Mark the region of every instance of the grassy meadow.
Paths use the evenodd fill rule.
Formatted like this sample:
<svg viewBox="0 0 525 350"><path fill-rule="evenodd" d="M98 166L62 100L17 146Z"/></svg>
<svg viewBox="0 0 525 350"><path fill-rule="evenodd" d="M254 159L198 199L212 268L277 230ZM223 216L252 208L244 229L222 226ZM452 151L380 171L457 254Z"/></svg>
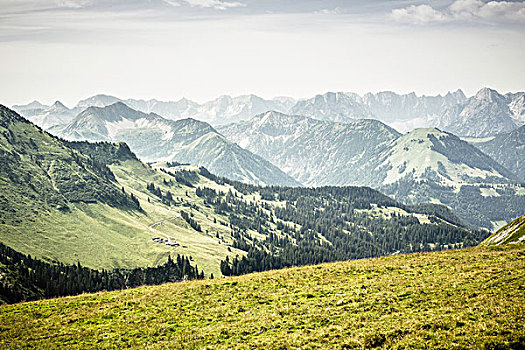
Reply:
<svg viewBox="0 0 525 350"><path fill-rule="evenodd" d="M523 349L525 345L525 243L500 246L406 255L333 263L257 273L231 278L185 282L33 302L0 306L0 349L104 348L175 349L251 349L255 348L276 349L357 349L370 348L405 349Z"/></svg>

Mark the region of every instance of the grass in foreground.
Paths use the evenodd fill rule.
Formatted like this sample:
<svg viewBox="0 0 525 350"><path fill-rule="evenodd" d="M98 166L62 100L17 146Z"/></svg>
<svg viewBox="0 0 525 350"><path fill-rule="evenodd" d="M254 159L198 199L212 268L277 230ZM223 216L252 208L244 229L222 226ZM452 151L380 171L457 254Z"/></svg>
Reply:
<svg viewBox="0 0 525 350"><path fill-rule="evenodd" d="M408 255L335 263L259 273L232 278L187 282L11 305L0 307L0 348L6 348L185 348L303 348L307 349L322 348L350 349L369 348L522 349L525 345L525 243L505 246L476 248L454 251Z"/></svg>

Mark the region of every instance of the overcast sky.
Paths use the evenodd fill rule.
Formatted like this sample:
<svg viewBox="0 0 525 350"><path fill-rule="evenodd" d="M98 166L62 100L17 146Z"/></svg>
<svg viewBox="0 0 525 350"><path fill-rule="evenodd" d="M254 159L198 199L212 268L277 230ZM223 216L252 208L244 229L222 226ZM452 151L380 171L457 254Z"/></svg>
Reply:
<svg viewBox="0 0 525 350"><path fill-rule="evenodd" d="M414 92L428 95L441 94L461 88L470 96L485 85L504 92L525 90L525 1L452 0L448 1L314 0L0 0L0 103L8 105L40 101L49 104L59 99L71 108L81 99L99 93L109 94L124 98L155 98L163 100L175 100L185 97L201 102L225 94L238 95L252 93L268 98L283 95L299 98L329 91L350 91L360 93L390 90L400 93Z"/></svg>

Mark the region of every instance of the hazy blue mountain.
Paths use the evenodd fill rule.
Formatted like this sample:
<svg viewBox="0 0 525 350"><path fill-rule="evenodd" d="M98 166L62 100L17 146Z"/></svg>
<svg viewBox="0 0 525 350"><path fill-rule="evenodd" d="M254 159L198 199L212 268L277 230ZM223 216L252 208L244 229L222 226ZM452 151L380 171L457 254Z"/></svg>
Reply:
<svg viewBox="0 0 525 350"><path fill-rule="evenodd" d="M49 107L50 106L42 104L38 101L35 100L30 103L25 105L13 105L12 108L15 111L20 114L21 111L38 110L43 110Z"/></svg>
<svg viewBox="0 0 525 350"><path fill-rule="evenodd" d="M469 142L514 173L521 182L525 183L525 124L519 128L508 132L485 138L469 138L465 140Z"/></svg>
<svg viewBox="0 0 525 350"><path fill-rule="evenodd" d="M232 179L256 184L297 186L298 182L294 180L268 161L261 158L229 141L221 135L209 124L190 118L174 121L165 119L153 113L148 114L132 109L121 101L106 107L91 107L82 112L71 122L64 126L51 128L50 132L68 140L77 141L81 140L98 141L126 142L137 156L145 161L175 161L203 166L218 175Z"/></svg>
<svg viewBox="0 0 525 350"><path fill-rule="evenodd" d="M173 120L181 119L190 117L196 119L207 122L213 125L218 125L230 123L248 119L256 115L269 110L287 111L295 101L290 98L283 97L272 100L267 100L252 94L233 97L226 95L221 96L211 101L201 104L195 102L184 98L177 101L140 100L132 99L123 100L112 96L102 95L97 95L81 101L75 108L75 111L79 112L89 107L103 107L108 106L117 102L122 102L134 109L146 113L154 113Z"/></svg>
<svg viewBox="0 0 525 350"><path fill-rule="evenodd" d="M347 94L342 92L329 92L322 95L316 95L315 97L305 100L298 101L290 110L290 114L307 116L321 120L347 123L357 120L355 119L371 118L372 114L369 109L358 100L357 101L356 96Z"/></svg>
<svg viewBox="0 0 525 350"><path fill-rule="evenodd" d="M291 97L282 96L271 99L265 99L252 94L233 97L225 95L204 103L198 103L185 98L175 101L168 101L132 99L122 99L106 95L96 95L81 101L72 109L74 116L89 107L104 107L121 101L133 109L146 113L154 113L171 120L192 118L207 122L215 126L224 125L250 119L257 115L271 110L292 115L301 115L321 120L348 123L358 119L378 119L401 132L407 132L415 128L426 127L436 127L463 136L488 136L512 130L525 124L525 92L501 94L494 90L483 88L474 96L467 98L461 90L437 96L418 96L414 93L403 94L387 91L366 94L362 96L351 92L329 92L297 101ZM26 118L37 115L42 115L44 110L49 107L35 101L27 105L18 105L12 107Z"/></svg>
<svg viewBox="0 0 525 350"><path fill-rule="evenodd" d="M302 116L292 116L272 111L257 116L250 120L218 128L220 132L230 140L270 161L303 184L309 186L332 185L342 185L359 183L370 160L374 158L385 146L401 134L377 120L365 119L346 124L323 121Z"/></svg>
<svg viewBox="0 0 525 350"><path fill-rule="evenodd" d="M496 91L488 88L483 88L474 96L468 99L463 103L453 106L443 113L443 115L436 119L434 123L435 126L461 136L485 137L512 130L518 127L514 120L512 111L510 110L509 106L513 101L505 96L500 94Z"/></svg>
<svg viewBox="0 0 525 350"><path fill-rule="evenodd" d="M102 94L99 94L94 96L84 99L78 102L78 104L73 109L78 112L82 111L87 108L92 107L105 107L123 100L116 97Z"/></svg>
<svg viewBox="0 0 525 350"><path fill-rule="evenodd" d="M64 124L69 122L75 117L74 111L71 110L59 101L56 101L52 106L45 106L36 101L35 101L27 105L14 106L13 109L21 115L43 129L48 129L54 126Z"/></svg>
<svg viewBox="0 0 525 350"><path fill-rule="evenodd" d="M369 108L371 112L375 117L402 132L410 131L415 128L424 127L430 127L434 126L435 119L442 115L444 111L451 107L463 102L466 98L464 94L460 89L455 92L448 93L444 96L439 95L435 96L422 96L418 97L415 93L400 95L390 91L380 92L375 94L369 93L365 94L360 101Z"/></svg>

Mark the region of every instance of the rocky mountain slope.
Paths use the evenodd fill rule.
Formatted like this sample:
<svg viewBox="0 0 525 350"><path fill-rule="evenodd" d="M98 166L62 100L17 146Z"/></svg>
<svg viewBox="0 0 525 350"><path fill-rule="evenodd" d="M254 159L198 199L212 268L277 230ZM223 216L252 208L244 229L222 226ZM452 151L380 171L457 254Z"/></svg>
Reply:
<svg viewBox="0 0 525 350"><path fill-rule="evenodd" d="M417 129L403 136L377 120L361 120L348 124L341 124L297 116L289 116L270 111L248 121L219 128L220 132L231 140L276 164L293 177L308 186L340 185L364 185L379 189L399 200L411 203L434 202L449 205L469 224L490 229L521 214L521 205L525 205L525 191L518 183L517 176L476 148L452 134L434 129Z"/></svg>
<svg viewBox="0 0 525 350"><path fill-rule="evenodd" d="M321 120L345 123L349 123L358 119L371 118L372 114L370 110L359 101L359 96L352 94L347 94L340 92L329 92L322 95L317 95L310 99L298 101L288 113L295 115L301 115L314 118Z"/></svg>
<svg viewBox="0 0 525 350"><path fill-rule="evenodd" d="M521 114L523 109L523 96L521 96L521 108L520 105L520 97L514 94L502 95L496 91L488 88L483 88L474 96L459 104L448 109L434 121L434 126L461 136L483 137L510 131L523 124ZM512 104L513 109L509 108Z"/></svg>
<svg viewBox="0 0 525 350"><path fill-rule="evenodd" d="M504 133L485 138L467 138L465 140L471 143L482 151L514 173L522 183L525 183L525 125L517 129Z"/></svg>
<svg viewBox="0 0 525 350"><path fill-rule="evenodd" d="M174 161L193 164L206 167L218 175L227 177L231 179L257 184L294 186L300 184L268 161L248 151L229 141L217 132L208 124L191 118L174 121L165 119L153 113L148 114L132 109L121 101L106 107L90 107L80 114L68 124L58 127L51 128L50 132L65 139L78 141L82 140L97 141L126 142L139 158L145 161Z"/></svg>
<svg viewBox="0 0 525 350"><path fill-rule="evenodd" d="M349 124L334 123L301 116L293 116L271 111L255 117L251 120L218 128L221 133L230 140L270 161L303 184L309 186L336 185L343 185L364 183L363 178L371 160L393 140L400 136L398 132L378 121L369 119L356 121Z"/></svg>

